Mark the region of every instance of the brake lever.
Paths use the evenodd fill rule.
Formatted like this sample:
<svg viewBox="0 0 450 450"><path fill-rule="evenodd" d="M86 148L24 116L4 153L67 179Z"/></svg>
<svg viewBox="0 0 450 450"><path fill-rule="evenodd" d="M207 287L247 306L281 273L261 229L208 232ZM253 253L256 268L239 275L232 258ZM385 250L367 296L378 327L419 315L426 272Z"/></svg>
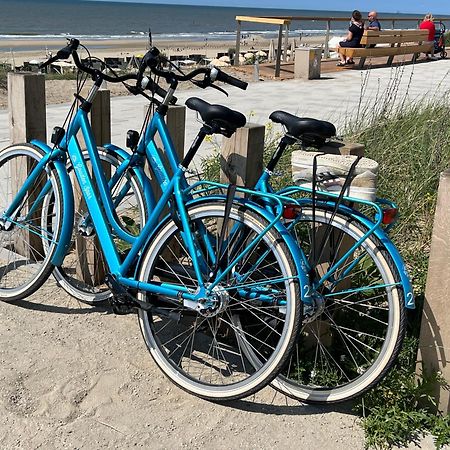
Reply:
<svg viewBox="0 0 450 450"><path fill-rule="evenodd" d="M228 98L229 94L224 89L220 87L213 84L210 84L210 88L211 87L221 92L227 96Z"/></svg>
<svg viewBox="0 0 450 450"><path fill-rule="evenodd" d="M191 80L192 83L197 86L203 89L206 89L207 87L211 87L223 93L228 97L228 93L223 89L213 84L213 83L206 79L202 80Z"/></svg>
<svg viewBox="0 0 450 450"><path fill-rule="evenodd" d="M143 89L138 87L139 86L132 85L126 84L128 83L123 83L128 91L132 94L136 96L137 95L141 94L143 91Z"/></svg>
<svg viewBox="0 0 450 450"><path fill-rule="evenodd" d="M125 83L123 83L129 92L134 95L141 95L149 101L149 102L154 103L158 106L162 103L161 102L153 97L149 96L145 91L144 89L140 88L137 86L129 85Z"/></svg>

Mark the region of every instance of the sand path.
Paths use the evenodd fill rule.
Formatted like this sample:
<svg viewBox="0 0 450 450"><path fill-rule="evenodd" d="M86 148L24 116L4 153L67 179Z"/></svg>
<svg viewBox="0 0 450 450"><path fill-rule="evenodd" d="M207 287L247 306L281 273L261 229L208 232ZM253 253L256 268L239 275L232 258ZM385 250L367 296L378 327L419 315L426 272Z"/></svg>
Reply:
<svg viewBox="0 0 450 450"><path fill-rule="evenodd" d="M170 383L154 364L143 342L135 316L115 316L102 309L82 305L65 294L51 280L27 301L11 304L0 304L0 408L2 419L0 423L0 449L40 449L163 448L304 448L363 449L363 433L357 418L349 411L300 405L268 388L251 398L226 405L213 404L191 396Z"/></svg>

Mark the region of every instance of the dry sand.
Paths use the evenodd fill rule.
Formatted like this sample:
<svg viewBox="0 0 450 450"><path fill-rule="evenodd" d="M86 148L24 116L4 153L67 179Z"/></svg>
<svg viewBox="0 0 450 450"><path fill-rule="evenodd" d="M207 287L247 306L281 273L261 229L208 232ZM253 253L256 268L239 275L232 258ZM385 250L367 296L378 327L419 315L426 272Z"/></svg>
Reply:
<svg viewBox="0 0 450 450"><path fill-rule="evenodd" d="M28 300L13 304L0 304L0 446L1 450L18 449L117 449L140 448L165 449L191 448L228 449L295 449L363 449L363 432L356 417L347 410L306 406L287 399L269 388L248 399L223 405L206 402L183 392L167 380L153 362L143 342L135 316L116 316L101 309L83 305L66 295L51 280Z"/></svg>
<svg viewBox="0 0 450 450"><path fill-rule="evenodd" d="M20 49L25 45L23 39L7 40L7 44L1 43L3 47L9 46L11 51L0 51L0 63L14 64L17 66L34 59L45 60L46 51L51 51L54 55L57 50L66 45L66 40L27 40L26 45L30 48L25 51ZM226 53L229 48L235 47L235 41L175 41L171 40L154 42L157 47L167 55L183 55L187 57L191 54L205 54L210 58L214 58L219 53ZM143 39L128 40L124 39L111 39L109 40L93 40L81 42L90 50L92 55L100 58L139 55L146 52L147 40ZM46 96L47 104L63 103L72 101L75 88L75 82L71 80L46 80ZM255 36L242 40L241 51L255 51L269 48L270 40ZM128 95L128 91L121 85L109 83L108 87L112 96L123 95ZM320 36L307 36L302 38L301 43L305 45L320 45L324 38ZM7 92L0 87L0 108L7 108ZM245 72L239 72L238 77L247 81L251 81L253 77ZM294 38L289 38L290 45L294 43ZM297 46L301 42L297 38L295 42ZM184 87L183 83L180 88Z"/></svg>
<svg viewBox="0 0 450 450"><path fill-rule="evenodd" d="M16 66L32 59L45 59L46 50L54 53L66 45L66 40L29 40L11 39L2 43L3 49L7 46L8 50L0 51L0 62L12 63L13 57ZM218 52L224 53L235 46L235 41L218 41L214 40L202 41L165 40L159 41L154 40L153 44L168 56L175 55L204 54L208 57L215 58ZM80 42L90 50L91 54L102 58L106 56L110 57L138 55L145 53L148 43L147 39L110 39L106 40L88 40ZM271 41L255 35L241 41L241 51L268 49ZM296 44L316 45L324 42L324 37L318 36L305 36L300 40L296 38ZM28 51L21 50L25 45L29 47ZM295 38L289 38L289 44L293 43Z"/></svg>

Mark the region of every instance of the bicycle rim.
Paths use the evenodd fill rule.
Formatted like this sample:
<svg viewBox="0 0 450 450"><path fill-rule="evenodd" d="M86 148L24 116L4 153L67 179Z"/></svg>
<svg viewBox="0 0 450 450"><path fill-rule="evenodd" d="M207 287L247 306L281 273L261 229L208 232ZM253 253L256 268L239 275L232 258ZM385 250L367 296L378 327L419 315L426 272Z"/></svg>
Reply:
<svg viewBox="0 0 450 450"><path fill-rule="evenodd" d="M281 376L274 381L273 386L289 396L308 403L331 403L345 401L360 395L379 382L392 365L400 350L405 328L404 298L399 276L391 257L378 239L372 234L364 243L345 259L344 263L330 280L323 283L317 290L319 302L323 302L323 310L320 315L308 323L304 323L296 345L289 361ZM314 268L314 280L320 279L366 232L361 225L350 219L327 211L316 210L314 223L312 210L304 209L294 229L295 236ZM312 243L314 239L315 245L314 257Z"/></svg>
<svg viewBox="0 0 450 450"><path fill-rule="evenodd" d="M8 217L4 213L19 190L24 184L26 179L45 154L40 149L28 144L20 144L8 147L0 153L0 208L2 220L4 225L0 235L0 298L4 301L13 301L27 297L41 286L49 276L53 267L51 260L58 242L62 223L63 199L60 181L55 169L48 166L38 174L38 178L25 192L23 200L16 210ZM50 186L45 195L41 195L45 186L49 186L48 182Z"/></svg>
<svg viewBox="0 0 450 450"><path fill-rule="evenodd" d="M75 219L71 245L62 265L54 269L53 274L60 286L72 296L85 303L92 304L104 301L111 297L111 293L104 280L107 270L98 238L89 220L89 216L85 202L82 198L75 175L72 170L71 177L74 189L75 205ZM140 233L147 213L143 190L137 178L132 171L127 171L116 183L112 188L111 194L115 207L116 214L122 229L136 236ZM119 156L102 148L99 148L99 155L107 178L113 177L122 160ZM120 252L125 255L131 245L116 237L115 242ZM85 152L84 157L87 162L90 156Z"/></svg>
<svg viewBox="0 0 450 450"><path fill-rule="evenodd" d="M286 359L295 340L299 322L298 288L292 259L279 233L271 229L258 244L229 274L217 288L223 308L211 317L184 307L177 299L150 296L143 292L139 294L141 300L151 302L154 308L151 312L140 311L139 318L141 329L148 348L156 363L175 384L194 395L211 400L220 401L236 399L250 395L266 385L276 376ZM144 257L139 276L139 280L167 282L185 287L194 292L197 287L197 280L193 273L191 256L184 246L178 227L172 220L168 220L156 235ZM229 264L234 257L263 231L268 222L234 204L231 211L225 250L221 255ZM206 252L199 233L206 231L213 245L217 245L224 214L224 205L212 203L190 208L189 214L198 246L204 256ZM214 263L205 256L206 265L203 269L206 278L213 269ZM248 356L247 347L259 356L259 362L255 365ZM236 281L243 273L249 273L244 281Z"/></svg>

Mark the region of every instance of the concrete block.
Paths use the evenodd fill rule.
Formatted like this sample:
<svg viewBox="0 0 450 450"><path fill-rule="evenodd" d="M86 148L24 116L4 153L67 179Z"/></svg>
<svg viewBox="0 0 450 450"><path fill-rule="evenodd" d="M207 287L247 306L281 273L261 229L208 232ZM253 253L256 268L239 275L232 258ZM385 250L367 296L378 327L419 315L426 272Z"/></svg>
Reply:
<svg viewBox="0 0 450 450"><path fill-rule="evenodd" d="M294 78L303 79L316 79L320 78L321 72L321 60L322 48L307 47L295 49L294 76Z"/></svg>

